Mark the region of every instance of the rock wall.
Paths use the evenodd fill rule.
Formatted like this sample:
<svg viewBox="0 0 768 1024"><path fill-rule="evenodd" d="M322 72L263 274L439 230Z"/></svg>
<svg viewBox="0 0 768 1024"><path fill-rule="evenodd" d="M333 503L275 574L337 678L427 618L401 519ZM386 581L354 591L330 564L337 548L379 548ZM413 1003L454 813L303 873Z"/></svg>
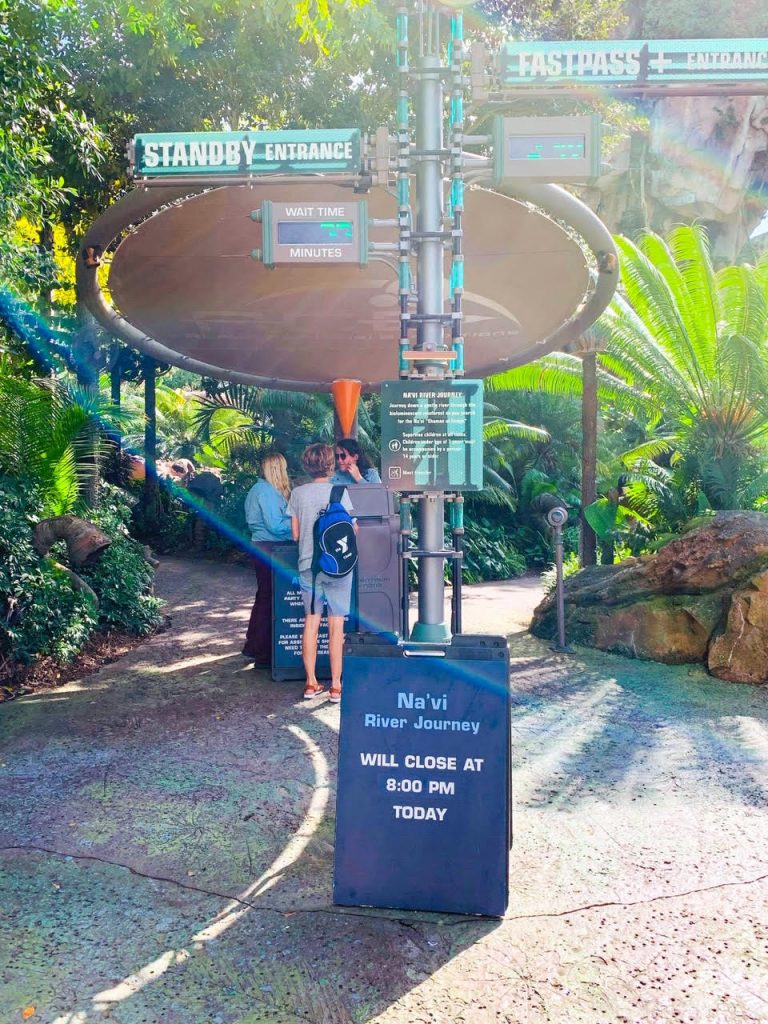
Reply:
<svg viewBox="0 0 768 1024"><path fill-rule="evenodd" d="M740 96L732 97L677 97L660 99L648 104L649 131L637 132L609 157L612 168L585 197L612 231L631 235L641 227L663 232L675 224L697 220L707 223L718 259L734 262L768 207L768 96Z"/></svg>
<svg viewBox="0 0 768 1024"><path fill-rule="evenodd" d="M627 560L619 565L590 567L565 580L566 635L570 641L628 656L674 664L703 662L716 677L735 682L768 683L768 517L760 512L721 512L652 555ZM555 596L553 592L535 609L531 630L537 636L554 639L557 633Z"/></svg>

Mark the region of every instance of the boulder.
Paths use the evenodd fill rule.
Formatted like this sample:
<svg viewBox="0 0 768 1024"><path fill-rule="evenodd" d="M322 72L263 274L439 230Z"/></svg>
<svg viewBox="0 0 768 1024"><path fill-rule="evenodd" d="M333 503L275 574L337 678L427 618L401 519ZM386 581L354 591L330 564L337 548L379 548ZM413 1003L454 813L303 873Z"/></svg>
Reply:
<svg viewBox="0 0 768 1024"><path fill-rule="evenodd" d="M713 638L708 651L707 665L710 672L721 679L737 682L768 683L768 570L755 575L745 588L737 590L732 595L724 631Z"/></svg>
<svg viewBox="0 0 768 1024"><path fill-rule="evenodd" d="M764 513L731 511L718 513L651 555L630 559L618 565L590 567L565 580L566 632L569 640L627 656L675 664L703 662L715 676L733 681L768 682L768 517ZM554 639L557 634L556 605L554 591L535 609L531 630L535 635Z"/></svg>

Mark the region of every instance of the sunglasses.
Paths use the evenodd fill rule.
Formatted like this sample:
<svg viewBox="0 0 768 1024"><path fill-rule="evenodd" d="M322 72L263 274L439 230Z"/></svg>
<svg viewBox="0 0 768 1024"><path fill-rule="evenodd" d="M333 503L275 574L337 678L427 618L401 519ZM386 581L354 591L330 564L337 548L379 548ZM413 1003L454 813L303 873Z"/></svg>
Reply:
<svg viewBox="0 0 768 1024"><path fill-rule="evenodd" d="M337 461L340 460L350 457L348 453L344 452L340 452L342 453L334 453L335 458Z"/></svg>

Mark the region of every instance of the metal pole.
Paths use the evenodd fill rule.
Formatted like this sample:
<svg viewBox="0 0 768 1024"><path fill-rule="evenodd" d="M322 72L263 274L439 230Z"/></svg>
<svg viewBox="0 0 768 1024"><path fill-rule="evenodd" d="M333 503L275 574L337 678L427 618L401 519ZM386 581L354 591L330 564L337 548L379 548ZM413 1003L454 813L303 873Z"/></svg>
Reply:
<svg viewBox="0 0 768 1024"><path fill-rule="evenodd" d="M563 540L562 527L558 525L554 529L556 574L556 593L558 636L558 647L561 651L566 649L564 594L563 547Z"/></svg>
<svg viewBox="0 0 768 1024"><path fill-rule="evenodd" d="M439 50L439 14L428 8L424 16L429 23L422 52L417 63L418 83L415 105L416 139L416 155L416 183L417 233L430 232L438 237L418 238L418 312L435 317L418 323L416 349L427 353L443 348L444 276L443 217L443 176L441 155L443 135L443 91ZM440 558L419 558L418 618L413 628L412 640L423 642L445 642L450 640L450 627L444 620L444 561ZM431 492L420 499L418 546L423 550L441 550L444 545L444 500L441 492ZM444 378L444 363L426 358L416 365L426 378L439 379Z"/></svg>

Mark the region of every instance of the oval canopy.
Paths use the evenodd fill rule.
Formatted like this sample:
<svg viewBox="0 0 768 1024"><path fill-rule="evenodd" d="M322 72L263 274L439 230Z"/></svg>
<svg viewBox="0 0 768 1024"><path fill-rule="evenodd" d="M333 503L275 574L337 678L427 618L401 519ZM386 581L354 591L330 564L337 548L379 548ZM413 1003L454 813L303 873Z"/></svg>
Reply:
<svg viewBox="0 0 768 1024"><path fill-rule="evenodd" d="M180 357L208 365L212 376L247 375L253 383L295 390L325 390L338 377L360 378L366 391L398 376L398 284L394 268L374 257L368 265L280 265L271 270L252 258L251 251L262 247L262 228L249 217L264 199L288 203L349 202L357 198L351 189L320 182L315 186L270 183L252 187L227 186L193 196L153 214L123 239L114 255L108 281L113 303L125 319ZM465 284L464 303L465 368L467 376L482 377L537 357L545 351L541 344L576 311L588 290L589 276L582 248L556 223L522 203L483 189L467 190L464 223ZM395 218L397 205L391 194L377 188L366 195L370 218ZM370 241L397 241L396 228L370 228Z"/></svg>

